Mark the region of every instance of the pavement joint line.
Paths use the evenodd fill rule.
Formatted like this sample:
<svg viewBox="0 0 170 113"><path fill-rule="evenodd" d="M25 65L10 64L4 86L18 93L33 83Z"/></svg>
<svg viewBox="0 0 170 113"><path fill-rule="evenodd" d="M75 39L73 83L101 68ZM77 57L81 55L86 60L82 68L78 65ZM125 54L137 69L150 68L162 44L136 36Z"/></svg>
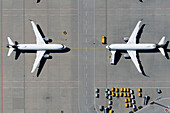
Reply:
<svg viewBox="0 0 170 113"><path fill-rule="evenodd" d="M1 113L3 113L3 105L4 107L3 102L3 75L4 77L3 72L3 2L2 1L4 0L1 0Z"/></svg>
<svg viewBox="0 0 170 113"><path fill-rule="evenodd" d="M135 7L137 8L108 8L107 10L170 10L170 8L155 8L149 7L141 8ZM24 9L27 10L41 10L39 11L46 10L78 10L78 8L31 8L33 9L29 8ZM2 9L5 10L25 10L21 8L4 8L6 9ZM95 8L95 10L105 10L107 9L105 8Z"/></svg>
<svg viewBox="0 0 170 113"><path fill-rule="evenodd" d="M165 16L170 16L170 14L118 14L120 15L116 14L107 14L107 16ZM94 16L106 16L105 14L97 14Z"/></svg>
<svg viewBox="0 0 170 113"><path fill-rule="evenodd" d="M12 88L15 89L20 88L18 89L23 89L28 88L26 89L33 88L57 88L58 89L59 88L64 89L68 89L77 88L78 90L78 87L24 87L26 88L22 87L2 87L5 89L9 88L12 89Z"/></svg>
<svg viewBox="0 0 170 113"><path fill-rule="evenodd" d="M96 70L96 66L95 68L96 64L95 66L96 62L95 59L96 55L95 57L96 51L95 52L96 49L95 50L94 48L94 90L96 86L95 85L95 80ZM95 26L96 28L95 24L95 15L94 17L94 42L95 43L96 43L95 40L96 35L95 34ZM96 104L95 97L94 99L94 107L97 113L99 113L96 107L97 107ZM96 0L94 0L94 7L95 8L96 8L96 4L95 6ZM95 9L94 9L94 16L96 13ZM97 47L95 45L94 43L94 46L95 49ZM95 96L95 91L94 94Z"/></svg>
<svg viewBox="0 0 170 113"><path fill-rule="evenodd" d="M71 82L79 82L77 81L43 81L37 80L39 81L35 80L37 81L24 81L27 82L65 82L63 83L68 82L66 83ZM6 82L25 82L23 81L3 81Z"/></svg>
<svg viewBox="0 0 170 113"><path fill-rule="evenodd" d="M46 16L44 17L51 16L62 16L60 17L65 16L79 16L76 14L27 14L24 16ZM5 14L2 16L23 16L25 15L19 14Z"/></svg>
<svg viewBox="0 0 170 113"><path fill-rule="evenodd" d="M152 7L148 8L150 7L147 7L143 8L107 8L109 9L103 8L97 8L94 10L170 10L170 8L150 8Z"/></svg>
<svg viewBox="0 0 170 113"><path fill-rule="evenodd" d="M170 82L170 81L106 81L108 82L112 82L116 83L121 82ZM105 81L95 81L98 82L107 82Z"/></svg>
<svg viewBox="0 0 170 113"><path fill-rule="evenodd" d="M156 86L154 87L139 87L142 88L149 88L147 89L152 88L159 88ZM138 87L130 87L126 86L125 88L140 88ZM170 88L170 87L158 87L161 88ZM120 87L113 86L117 88L123 88L119 86ZM107 87L97 87L100 88L105 88ZM113 87L109 87L107 88L112 88Z"/></svg>
<svg viewBox="0 0 170 113"><path fill-rule="evenodd" d="M78 109L79 113L81 113L80 106L80 98L79 93L80 95L80 88L79 90L80 85L80 81L79 78L80 80L79 73L80 75L79 68L79 48L78 50ZM77 3L78 7L78 49L79 47L79 39L80 35L79 32L79 27L80 29L79 25L80 21L79 23L80 19L80 10L79 12L80 6L79 7L80 0L78 0L78 5Z"/></svg>

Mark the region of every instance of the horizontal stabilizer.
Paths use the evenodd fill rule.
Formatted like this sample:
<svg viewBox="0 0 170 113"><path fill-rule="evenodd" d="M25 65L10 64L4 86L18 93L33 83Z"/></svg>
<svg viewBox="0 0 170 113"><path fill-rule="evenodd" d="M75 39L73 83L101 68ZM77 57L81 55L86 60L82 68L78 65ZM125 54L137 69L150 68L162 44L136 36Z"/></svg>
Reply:
<svg viewBox="0 0 170 113"><path fill-rule="evenodd" d="M158 44L158 45L162 46L160 45L164 45L165 41L165 36L164 35Z"/></svg>
<svg viewBox="0 0 170 113"><path fill-rule="evenodd" d="M14 45L14 44L10 38L11 37L7 37L7 38L9 45Z"/></svg>
<svg viewBox="0 0 170 113"><path fill-rule="evenodd" d="M165 56L165 53L164 48L160 47L162 48L158 48L162 55Z"/></svg>
<svg viewBox="0 0 170 113"><path fill-rule="evenodd" d="M9 44L8 45L9 49L7 57L8 56L12 55L10 54L15 50L13 49L15 48L11 47L15 45L10 38L11 37L7 37L8 42Z"/></svg>
<svg viewBox="0 0 170 113"><path fill-rule="evenodd" d="M14 50L14 48L9 48L8 55L6 56L10 56L11 54Z"/></svg>

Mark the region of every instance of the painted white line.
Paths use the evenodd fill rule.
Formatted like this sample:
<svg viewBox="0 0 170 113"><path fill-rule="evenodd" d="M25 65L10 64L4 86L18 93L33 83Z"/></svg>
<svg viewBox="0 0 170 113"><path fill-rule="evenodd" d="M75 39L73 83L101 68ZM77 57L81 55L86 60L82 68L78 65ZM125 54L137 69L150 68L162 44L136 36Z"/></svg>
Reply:
<svg viewBox="0 0 170 113"><path fill-rule="evenodd" d="M79 102L80 98L80 95L79 97L80 93L79 86L80 88L79 83L80 85L79 78L80 80L79 73L80 75L79 68L79 48L78 50L78 105L79 113L81 113L80 106L80 100ZM79 20L80 16L80 13L79 8L80 10L79 4L80 0L78 0L78 49L79 47L79 35L80 37L79 30L80 27L79 26L79 22L80 18Z"/></svg>
<svg viewBox="0 0 170 113"><path fill-rule="evenodd" d="M95 49L94 50L94 90L95 88L95 76L96 72L95 71L96 71L95 64L96 64L95 59L96 55L95 57ZM96 16L95 12L96 14L95 9L95 2L96 4L95 0L94 1L94 43L95 41L95 14ZM96 102L94 97L94 107L97 112L98 113L99 113L96 107ZM94 94L95 96L95 91ZM95 48L95 44L94 47Z"/></svg>

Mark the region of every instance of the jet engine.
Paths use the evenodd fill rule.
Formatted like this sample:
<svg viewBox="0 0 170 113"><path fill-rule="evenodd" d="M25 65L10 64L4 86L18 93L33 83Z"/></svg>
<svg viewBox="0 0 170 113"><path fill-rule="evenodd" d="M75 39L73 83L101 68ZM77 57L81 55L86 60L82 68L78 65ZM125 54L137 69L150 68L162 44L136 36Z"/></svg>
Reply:
<svg viewBox="0 0 170 113"><path fill-rule="evenodd" d="M53 57L48 54L44 54L43 58L44 57L46 59L53 59L51 58Z"/></svg>
<svg viewBox="0 0 170 113"><path fill-rule="evenodd" d="M123 55L125 59L130 59L130 58L129 54L125 54Z"/></svg>
<svg viewBox="0 0 170 113"><path fill-rule="evenodd" d="M52 39L50 39L47 37L46 37L42 39L46 42L52 42Z"/></svg>
<svg viewBox="0 0 170 113"><path fill-rule="evenodd" d="M122 39L126 42L128 42L129 38L130 37L125 37Z"/></svg>

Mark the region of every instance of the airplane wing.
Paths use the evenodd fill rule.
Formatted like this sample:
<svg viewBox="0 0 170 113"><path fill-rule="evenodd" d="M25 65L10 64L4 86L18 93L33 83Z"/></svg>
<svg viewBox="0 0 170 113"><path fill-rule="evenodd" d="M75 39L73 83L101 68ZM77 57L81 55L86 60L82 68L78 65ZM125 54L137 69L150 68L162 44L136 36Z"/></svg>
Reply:
<svg viewBox="0 0 170 113"><path fill-rule="evenodd" d="M128 44L136 44L136 37L138 32L140 28L139 25L140 27L140 23L143 21L140 20L137 24L130 37L127 43Z"/></svg>
<svg viewBox="0 0 170 113"><path fill-rule="evenodd" d="M37 28L36 24L31 20L30 20L35 34L36 38L37 45L38 44L45 44L45 42L42 37L40 33Z"/></svg>
<svg viewBox="0 0 170 113"><path fill-rule="evenodd" d="M46 51L37 51L35 62L34 61L33 67L31 73L33 73L37 67L43 56Z"/></svg>
<svg viewBox="0 0 170 113"><path fill-rule="evenodd" d="M136 51L127 51L132 60L136 67L139 72L142 73L138 60L136 56Z"/></svg>
<svg viewBox="0 0 170 113"><path fill-rule="evenodd" d="M114 63L115 59L115 53L117 52L112 50L111 53L112 54L111 58L111 62L109 63L114 64L115 62Z"/></svg>

